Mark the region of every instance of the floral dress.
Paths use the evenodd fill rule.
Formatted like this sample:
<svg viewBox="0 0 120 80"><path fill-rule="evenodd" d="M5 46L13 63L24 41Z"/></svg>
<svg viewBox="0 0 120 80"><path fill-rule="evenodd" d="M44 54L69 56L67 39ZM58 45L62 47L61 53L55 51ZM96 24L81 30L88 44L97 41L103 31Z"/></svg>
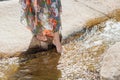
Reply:
<svg viewBox="0 0 120 80"><path fill-rule="evenodd" d="M60 17L61 9L61 1L59 0L20 0L21 5L22 7L22 11L23 13L21 17L21 21L23 21L23 19L25 19L27 23L27 27L32 31L34 35L36 35L40 33L42 33L46 31L50 31L54 32L59 31L59 30L61 27L61 21Z"/></svg>

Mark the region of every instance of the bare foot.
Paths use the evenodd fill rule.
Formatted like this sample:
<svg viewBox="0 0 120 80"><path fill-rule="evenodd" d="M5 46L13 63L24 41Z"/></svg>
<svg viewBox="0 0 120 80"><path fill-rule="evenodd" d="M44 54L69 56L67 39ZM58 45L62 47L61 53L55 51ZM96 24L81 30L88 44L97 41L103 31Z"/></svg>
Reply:
<svg viewBox="0 0 120 80"><path fill-rule="evenodd" d="M55 32L54 34L53 43L56 47L58 53L62 53L62 46L60 41L59 32Z"/></svg>

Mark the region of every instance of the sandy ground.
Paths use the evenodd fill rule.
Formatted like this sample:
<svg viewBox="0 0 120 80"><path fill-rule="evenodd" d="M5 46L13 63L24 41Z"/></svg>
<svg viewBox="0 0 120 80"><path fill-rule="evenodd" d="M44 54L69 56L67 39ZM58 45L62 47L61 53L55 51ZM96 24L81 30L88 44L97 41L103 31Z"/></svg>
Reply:
<svg viewBox="0 0 120 80"><path fill-rule="evenodd" d="M120 1L118 0L84 0L62 0L63 9L62 18L62 29L63 39L74 32L81 30L84 26L88 20L103 16L106 16L106 14L114 10L119 8L120 6ZM29 47L32 36L31 32L24 27L26 25L22 25L20 22L20 6L18 2L18 0L9 0L11 1L1 2L0 3L0 53L14 53L26 50Z"/></svg>

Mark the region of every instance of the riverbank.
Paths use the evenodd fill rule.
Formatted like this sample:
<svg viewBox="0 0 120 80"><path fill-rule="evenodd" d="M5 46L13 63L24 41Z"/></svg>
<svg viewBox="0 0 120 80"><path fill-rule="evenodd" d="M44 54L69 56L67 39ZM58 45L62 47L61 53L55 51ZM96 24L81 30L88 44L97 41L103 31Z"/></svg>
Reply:
<svg viewBox="0 0 120 80"><path fill-rule="evenodd" d="M49 50L50 51L38 52L37 54L33 53L29 54L24 54L20 55L22 51L26 51L28 49L31 42L33 36L32 35L30 31L25 28L25 25L23 25L19 22L20 20L20 5L18 4L18 0L10 0L12 1L0 2L0 36L0 53L4 54L0 54L0 79L8 80L9 79L14 80L18 80L18 79L22 80L25 79L25 80L29 79L34 80L44 79L69 80L119 80L120 70L119 66L120 64L119 56L120 50L119 52L120 30L120 11L119 9L120 5L120 1L118 0L100 0L102 1L96 0L62 0L63 8L62 18L62 22L63 28L62 27L63 42L63 46L65 50L64 54L60 54L62 55L56 53L55 49ZM11 57L11 53L15 56L16 51L17 52L16 57ZM38 42L34 41L36 45L36 43ZM2 58L2 57L6 57L7 58ZM10 57L12 58L8 58L8 56ZM52 77L55 76L57 77Z"/></svg>
<svg viewBox="0 0 120 80"><path fill-rule="evenodd" d="M62 73L62 78L58 79L61 80L119 80L120 76L119 78L120 72L119 73L120 66L119 68L120 60L119 55L120 51L119 50L120 32L120 22L118 22L115 20L110 20L106 21L94 26L92 29L86 29L82 35L81 34L77 35L78 39L75 39L64 45L65 52L64 53L61 57L59 62L58 69L60 69ZM119 47L116 47L117 46Z"/></svg>
<svg viewBox="0 0 120 80"><path fill-rule="evenodd" d="M65 50L64 54L60 54L56 53L55 49L50 49L52 50L41 52L36 53L38 54L33 53L29 54L23 54L17 57L6 58L0 59L0 69L1 73L0 79L6 80L10 79L12 80L16 80L21 79L21 80L25 79L37 80L41 79L46 80L50 79L61 80L119 80L119 68L120 60L119 52L120 30L120 23L113 19L107 21L94 26L90 29L86 29L82 30L81 35L80 32L74 36L70 36L69 40L74 39L71 41L66 42L66 44L63 44L63 46Z"/></svg>

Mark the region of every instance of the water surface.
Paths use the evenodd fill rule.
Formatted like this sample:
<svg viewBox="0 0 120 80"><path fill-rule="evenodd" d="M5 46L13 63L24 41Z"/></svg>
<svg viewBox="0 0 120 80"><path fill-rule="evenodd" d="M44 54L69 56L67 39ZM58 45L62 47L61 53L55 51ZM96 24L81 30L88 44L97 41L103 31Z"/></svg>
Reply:
<svg viewBox="0 0 120 80"><path fill-rule="evenodd" d="M28 54L23 54L18 57L8 58L4 58L0 60L0 80L103 80L100 75L100 73L101 61L105 51L112 45L119 41L120 41L120 22L118 22L114 20L109 20L109 21L99 24L90 29L84 29L76 34L69 37L63 41L63 46L65 50L64 54L61 55L57 53L55 49L52 49L48 51L34 53Z"/></svg>

